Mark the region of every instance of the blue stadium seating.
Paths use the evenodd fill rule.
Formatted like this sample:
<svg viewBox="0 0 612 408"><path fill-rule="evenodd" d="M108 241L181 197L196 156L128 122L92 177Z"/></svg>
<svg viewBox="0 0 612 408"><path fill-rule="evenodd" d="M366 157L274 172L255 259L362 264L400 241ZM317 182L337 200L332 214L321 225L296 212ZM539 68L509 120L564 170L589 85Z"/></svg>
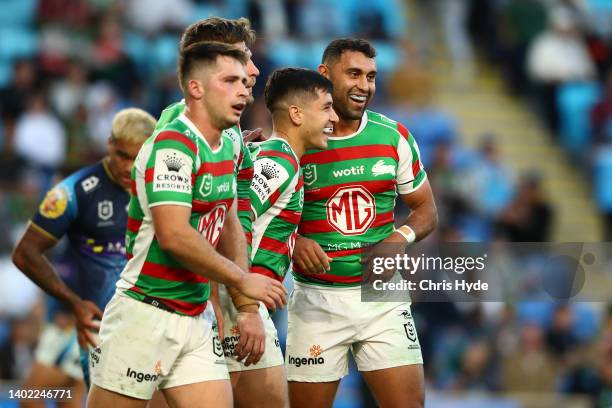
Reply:
<svg viewBox="0 0 612 408"><path fill-rule="evenodd" d="M13 60L17 58L31 57L37 53L39 48L39 36L37 32L32 29L26 27L4 26L0 28L0 60Z"/></svg>
<svg viewBox="0 0 612 408"><path fill-rule="evenodd" d="M564 85L558 90L557 97L557 101L560 117L560 127L561 145L570 152L578 154L582 153L589 145L591 141L592 131L590 116L591 109L597 102L600 98L601 92L600 86L597 82L591 81L586 82L575 82Z"/></svg>

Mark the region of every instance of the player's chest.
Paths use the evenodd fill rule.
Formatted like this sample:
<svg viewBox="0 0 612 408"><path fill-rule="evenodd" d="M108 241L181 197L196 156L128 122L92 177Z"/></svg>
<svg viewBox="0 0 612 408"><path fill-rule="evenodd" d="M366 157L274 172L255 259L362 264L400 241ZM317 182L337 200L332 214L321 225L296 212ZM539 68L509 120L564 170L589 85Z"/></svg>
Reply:
<svg viewBox="0 0 612 408"><path fill-rule="evenodd" d="M226 200L234 197L236 193L236 169L233 154L231 152L226 155L218 157L216 161L212 161L209 157L204 156L200 166L196 170L193 185L192 195L194 201L204 201L209 202L221 200Z"/></svg>
<svg viewBox="0 0 612 408"><path fill-rule="evenodd" d="M355 184L396 181L398 162L394 157L388 156L361 157L351 158L344 160L342 155L338 155L333 161L323 161L319 162L315 161L307 163L302 166L304 177L304 184L306 191L314 190L326 187Z"/></svg>
<svg viewBox="0 0 612 408"><path fill-rule="evenodd" d="M116 236L121 237L125 234L125 230L127 223L127 211L129 200L129 193L113 188L106 189L101 188L96 191L89 194L83 197L79 200L79 213L78 222L76 228L86 235L110 237Z"/></svg>

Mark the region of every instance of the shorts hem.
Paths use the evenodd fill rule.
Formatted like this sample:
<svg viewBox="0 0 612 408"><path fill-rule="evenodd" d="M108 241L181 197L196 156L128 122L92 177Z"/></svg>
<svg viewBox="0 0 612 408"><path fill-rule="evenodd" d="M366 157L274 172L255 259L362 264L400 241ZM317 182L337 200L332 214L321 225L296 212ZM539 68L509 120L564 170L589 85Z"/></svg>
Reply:
<svg viewBox="0 0 612 408"><path fill-rule="evenodd" d="M406 359L398 361L390 361L375 365L371 365L366 367L359 366L357 367L359 372L366 371L373 371L404 366L423 364L422 357L417 359L412 359L406 360Z"/></svg>
<svg viewBox="0 0 612 408"><path fill-rule="evenodd" d="M229 363L227 364L228 372L232 373L234 372L253 371L251 370L264 369L271 368L279 366L284 365L284 361L277 361L279 362L264 363L266 364L259 363L254 365L246 366L242 364L238 365L231 366Z"/></svg>
<svg viewBox="0 0 612 408"><path fill-rule="evenodd" d="M225 375L215 378L212 376L193 378L183 380L183 381L179 380L168 382L158 386L159 390L171 388L181 386L189 385L203 382L212 381L216 381L223 380L230 381L229 373Z"/></svg>
<svg viewBox="0 0 612 408"><path fill-rule="evenodd" d="M141 394L135 395L137 394L129 390L121 389L118 387L103 385L96 381L92 379L91 382L92 385L95 385L107 391L109 391L125 396L138 399L147 401L152 398L153 392L150 397L145 397Z"/></svg>
<svg viewBox="0 0 612 408"><path fill-rule="evenodd" d="M315 383L330 382L339 381L349 373L345 373L341 375L329 376L315 376L291 375L287 375L287 381L298 382Z"/></svg>

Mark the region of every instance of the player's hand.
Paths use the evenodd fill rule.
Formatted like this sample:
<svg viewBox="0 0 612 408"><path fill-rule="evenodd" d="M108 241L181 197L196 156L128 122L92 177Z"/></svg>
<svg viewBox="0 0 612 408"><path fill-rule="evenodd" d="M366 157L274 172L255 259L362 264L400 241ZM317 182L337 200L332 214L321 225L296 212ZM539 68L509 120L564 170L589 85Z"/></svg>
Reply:
<svg viewBox="0 0 612 408"><path fill-rule="evenodd" d="M269 310L276 310L277 307L282 308L287 304L287 292L281 283L269 277L254 273L245 273L236 286L239 291L250 298L264 302L264 303Z"/></svg>
<svg viewBox="0 0 612 408"><path fill-rule="evenodd" d="M242 132L242 136L245 143L251 142L264 141L268 139L268 137L267 136L263 134L263 130L261 128L257 128L253 130L243 130Z"/></svg>
<svg viewBox="0 0 612 408"><path fill-rule="evenodd" d="M293 260L302 271L309 274L322 274L328 272L331 268L330 264L333 259L329 257L316 241L297 235L296 241L293 253Z"/></svg>
<svg viewBox="0 0 612 408"><path fill-rule="evenodd" d="M93 347L97 347L96 338L95 333L99 332L100 324L100 320L102 319L103 313L95 303L85 300L80 300L72 305L72 311L75 316L76 322L77 336L79 344L82 348L87 349L89 344Z"/></svg>
<svg viewBox="0 0 612 408"><path fill-rule="evenodd" d="M362 255L361 262L363 269L363 277L365 282L371 283L375 280L381 280L384 282L388 282L394 275L398 271L394 263L392 268L385 268L384 265L379 264L378 267L383 269L383 271L379 273L374 273L374 259L377 258L382 259L391 258L395 259L398 254L402 256L405 252L407 244L406 240L398 233L392 233L389 237L373 246L366 249Z"/></svg>
<svg viewBox="0 0 612 408"><path fill-rule="evenodd" d="M263 322L261 316L258 312L239 312L237 316L237 326L239 333L239 341L235 350L236 360L241 361L246 358L244 362L245 366L258 363L261 358L265 350L265 332Z"/></svg>

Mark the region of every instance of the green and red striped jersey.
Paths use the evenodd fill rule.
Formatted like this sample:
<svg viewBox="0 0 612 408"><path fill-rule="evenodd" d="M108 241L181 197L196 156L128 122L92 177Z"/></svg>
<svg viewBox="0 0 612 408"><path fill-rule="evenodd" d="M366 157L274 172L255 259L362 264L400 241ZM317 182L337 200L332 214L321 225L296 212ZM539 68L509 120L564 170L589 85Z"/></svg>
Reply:
<svg viewBox="0 0 612 408"><path fill-rule="evenodd" d="M250 199L252 210L254 215L251 260L251 271L282 281L290 267L297 231L298 224L301 216L304 199L303 181L298 159L288 142L279 138L273 138L261 143L251 143L248 148L253 150L254 164L254 174L250 189Z"/></svg>
<svg viewBox="0 0 612 408"><path fill-rule="evenodd" d="M249 254L250 254L252 220L251 216L249 198L249 189L253 175L253 161L244 143L239 125L237 125L229 129L224 130L224 133L231 138L235 149L234 155L237 171L237 192L238 204L237 211L240 222L246 234ZM165 108L161 114L156 126L157 131L175 119L185 111L185 101L181 100Z"/></svg>
<svg viewBox="0 0 612 408"><path fill-rule="evenodd" d="M397 194L408 194L419 188L426 179L426 174L419 157L419 150L413 137L403 125L378 113L366 110L357 133L341 137L330 137L327 150L309 151L300 159L303 171L305 195L303 212L298 231L302 235L316 241L333 260L330 271L325 274L315 275L306 274L294 265L293 276L297 281L309 284L328 286L353 286L361 284L362 274L361 255L365 247L378 243L394 232L394 208Z"/></svg>
<svg viewBox="0 0 612 408"><path fill-rule="evenodd" d="M161 249L156 238L150 208L160 205L179 205L191 208L190 225L204 236L213 246L217 244L227 211L233 203L236 192L236 180L233 142L227 135L222 134L219 146L213 150L192 122L185 115L181 115L154 133L145 143L139 152L132 170L132 185L128 213L128 223L126 233L126 246L128 261L117 284L117 288L128 296L142 301L147 297L164 304L178 313L195 316L204 310L210 291L208 279L190 271L168 253Z"/></svg>

